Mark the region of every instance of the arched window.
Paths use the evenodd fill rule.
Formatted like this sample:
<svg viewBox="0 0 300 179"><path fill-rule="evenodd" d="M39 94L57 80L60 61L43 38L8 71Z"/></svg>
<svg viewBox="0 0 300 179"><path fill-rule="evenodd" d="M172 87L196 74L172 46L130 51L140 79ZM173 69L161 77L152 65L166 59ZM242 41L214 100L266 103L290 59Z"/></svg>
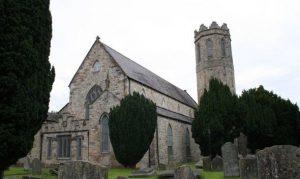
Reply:
<svg viewBox="0 0 300 179"><path fill-rule="evenodd" d="M163 97L162 102L162 107L165 107L165 99Z"/></svg>
<svg viewBox="0 0 300 179"><path fill-rule="evenodd" d="M109 115L105 114L101 117L100 124L101 122L101 152L105 153L108 152L109 152L109 129L108 120L108 116Z"/></svg>
<svg viewBox="0 0 300 179"><path fill-rule="evenodd" d="M220 46L221 44L221 52L223 57L227 56L226 55L226 44L224 43L226 43L224 38L222 38L220 44L221 42Z"/></svg>
<svg viewBox="0 0 300 179"><path fill-rule="evenodd" d="M209 58L213 57L213 43L211 39L209 37L206 41L207 55L208 59Z"/></svg>
<svg viewBox="0 0 300 179"><path fill-rule="evenodd" d="M89 91L86 97L85 108L85 119L88 120L89 118L89 106L94 103L97 99L102 93L102 90L100 86L98 85L94 85Z"/></svg>
<svg viewBox="0 0 300 179"><path fill-rule="evenodd" d="M93 66L92 69L93 72L97 72L100 71L101 66L99 61L96 61Z"/></svg>
<svg viewBox="0 0 300 179"><path fill-rule="evenodd" d="M195 49L196 47L196 58L198 64L201 60L201 54L200 49L200 45L201 44L197 43Z"/></svg>
<svg viewBox="0 0 300 179"><path fill-rule="evenodd" d="M187 159L191 156L190 145L190 133L188 128L186 128L185 136L185 140L186 154Z"/></svg>
<svg viewBox="0 0 300 179"><path fill-rule="evenodd" d="M177 112L180 112L180 105L178 104L177 108Z"/></svg>
<svg viewBox="0 0 300 179"><path fill-rule="evenodd" d="M168 153L168 157L169 161L173 159L173 135L171 126L169 124L167 131L167 139Z"/></svg>

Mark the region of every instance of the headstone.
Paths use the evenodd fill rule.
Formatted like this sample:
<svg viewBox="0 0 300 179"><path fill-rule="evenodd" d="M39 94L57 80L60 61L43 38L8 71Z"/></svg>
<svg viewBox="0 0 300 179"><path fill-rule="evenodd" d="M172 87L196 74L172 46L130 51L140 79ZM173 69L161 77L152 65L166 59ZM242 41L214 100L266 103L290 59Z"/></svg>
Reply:
<svg viewBox="0 0 300 179"><path fill-rule="evenodd" d="M240 135L237 139L238 153L242 155L244 157L246 157L247 153L247 136L242 133L240 133Z"/></svg>
<svg viewBox="0 0 300 179"><path fill-rule="evenodd" d="M203 169L207 171L211 170L211 160L210 156L206 156L202 158L203 162Z"/></svg>
<svg viewBox="0 0 300 179"><path fill-rule="evenodd" d="M248 155L244 158L241 158L239 163L240 169L240 174L242 179L256 179L258 178L257 160L256 156L252 155Z"/></svg>
<svg viewBox="0 0 300 179"><path fill-rule="evenodd" d="M170 160L167 166L166 167L167 170L175 170L176 166L176 164L177 164L175 160Z"/></svg>
<svg viewBox="0 0 300 179"><path fill-rule="evenodd" d="M223 164L224 174L225 177L232 177L239 176L239 169L238 152L236 146L230 142L226 142L221 148L223 160Z"/></svg>
<svg viewBox="0 0 300 179"><path fill-rule="evenodd" d="M201 170L199 169L195 169L193 172L196 179L200 179L201 177Z"/></svg>
<svg viewBox="0 0 300 179"><path fill-rule="evenodd" d="M190 167L186 166L183 166L179 167L175 170L174 175L174 179L195 179L194 173L193 172Z"/></svg>
<svg viewBox="0 0 300 179"><path fill-rule="evenodd" d="M216 171L222 171L223 169L223 161L222 157L221 157L218 155L216 155L211 162L211 170Z"/></svg>
<svg viewBox="0 0 300 179"><path fill-rule="evenodd" d="M150 167L151 168L145 168L135 171L133 171L129 177L130 178L137 178L150 177L155 175L155 171L154 168Z"/></svg>
<svg viewBox="0 0 300 179"><path fill-rule="evenodd" d="M157 174L159 179L174 179L174 170L166 170L158 172L158 174Z"/></svg>
<svg viewBox="0 0 300 179"><path fill-rule="evenodd" d="M166 170L166 165L161 163L159 163L158 166L158 170Z"/></svg>
<svg viewBox="0 0 300 179"><path fill-rule="evenodd" d="M77 179L88 179L92 178L107 179L108 177L108 169L102 166L90 162L80 161L69 161L71 162L66 162L61 164L59 167L58 175L58 179L72 179L76 178Z"/></svg>
<svg viewBox="0 0 300 179"><path fill-rule="evenodd" d="M34 158L31 165L32 173L34 175L40 175L42 171L42 166L41 162L38 158Z"/></svg>
<svg viewBox="0 0 300 179"><path fill-rule="evenodd" d="M195 168L199 168L197 169L203 168L203 162L202 158L195 164Z"/></svg>
<svg viewBox="0 0 300 179"><path fill-rule="evenodd" d="M296 179L300 178L300 148L295 146L289 145L277 145L275 146L269 147L262 150L258 151L256 155L257 157L258 172L258 176L259 178L278 179Z"/></svg>
<svg viewBox="0 0 300 179"><path fill-rule="evenodd" d="M25 157L23 161L24 161L23 166L24 169L29 170L31 168L30 163L30 159L27 157Z"/></svg>

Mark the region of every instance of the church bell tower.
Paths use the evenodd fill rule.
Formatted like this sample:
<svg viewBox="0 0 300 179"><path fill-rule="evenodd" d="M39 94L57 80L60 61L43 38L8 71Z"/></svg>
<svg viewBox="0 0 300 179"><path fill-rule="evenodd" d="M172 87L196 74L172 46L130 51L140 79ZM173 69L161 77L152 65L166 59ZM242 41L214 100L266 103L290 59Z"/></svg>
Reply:
<svg viewBox="0 0 300 179"><path fill-rule="evenodd" d="M228 85L232 93L235 93L235 84L234 69L232 55L231 46L231 42L229 30L225 23L220 27L216 22L212 22L208 29L203 23L199 29L195 31L194 38L196 57L196 67L197 83L198 103L204 91L204 90L209 88L209 80L212 78L216 78L223 82L224 84Z"/></svg>

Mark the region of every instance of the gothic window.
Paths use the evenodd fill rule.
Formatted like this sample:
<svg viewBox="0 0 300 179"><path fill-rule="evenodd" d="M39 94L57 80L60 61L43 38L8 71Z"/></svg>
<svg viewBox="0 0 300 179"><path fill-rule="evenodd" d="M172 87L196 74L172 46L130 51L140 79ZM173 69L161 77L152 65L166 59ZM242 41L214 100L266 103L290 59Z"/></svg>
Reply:
<svg viewBox="0 0 300 179"><path fill-rule="evenodd" d="M185 137L185 141L186 153L186 157L190 157L191 156L190 145L190 133L188 128L186 128Z"/></svg>
<svg viewBox="0 0 300 179"><path fill-rule="evenodd" d="M142 94L145 98L146 97L145 93L145 89L143 88L141 92L141 96Z"/></svg>
<svg viewBox="0 0 300 179"><path fill-rule="evenodd" d="M180 105L178 103L177 110L179 113L180 111Z"/></svg>
<svg viewBox="0 0 300 179"><path fill-rule="evenodd" d="M85 108L85 119L89 120L89 106L95 102L99 97L102 93L102 90L100 86L98 85L94 85L89 91L86 97Z"/></svg>
<svg viewBox="0 0 300 179"><path fill-rule="evenodd" d="M169 161L173 159L173 135L171 126L169 124L167 131L167 139L168 153L168 157Z"/></svg>
<svg viewBox="0 0 300 179"><path fill-rule="evenodd" d="M165 99L163 97L162 102L162 107L166 106L165 105Z"/></svg>
<svg viewBox="0 0 300 179"><path fill-rule="evenodd" d="M70 158L70 148L71 140L71 136L67 135L62 135L64 136L57 136L57 143L58 149L57 154L58 158Z"/></svg>
<svg viewBox="0 0 300 179"><path fill-rule="evenodd" d="M93 66L92 69L93 72L97 72L100 71L101 66L99 62L100 61L96 61Z"/></svg>
<svg viewBox="0 0 300 179"><path fill-rule="evenodd" d="M82 158L82 138L81 137L77 137L76 142L77 140L77 160L81 160Z"/></svg>
<svg viewBox="0 0 300 179"><path fill-rule="evenodd" d="M101 132L101 152L106 153L104 152L109 152L109 129L108 120L108 116L109 115L105 114L101 117L101 127L102 125Z"/></svg>
<svg viewBox="0 0 300 179"><path fill-rule="evenodd" d="M222 56L225 57L226 55L226 43L224 38L222 38L221 41L221 48Z"/></svg>
<svg viewBox="0 0 300 179"><path fill-rule="evenodd" d="M211 39L209 37L206 41L207 55L208 59L209 58L213 57L213 43Z"/></svg>
<svg viewBox="0 0 300 179"><path fill-rule="evenodd" d="M52 151L52 142L51 138L48 138L47 152L47 159L51 159Z"/></svg>

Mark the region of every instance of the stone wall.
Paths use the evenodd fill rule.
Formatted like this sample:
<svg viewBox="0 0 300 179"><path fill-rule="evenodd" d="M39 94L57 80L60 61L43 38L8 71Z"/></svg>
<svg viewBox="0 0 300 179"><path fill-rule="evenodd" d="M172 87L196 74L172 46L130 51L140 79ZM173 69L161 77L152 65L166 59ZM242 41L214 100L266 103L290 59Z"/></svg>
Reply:
<svg viewBox="0 0 300 179"><path fill-rule="evenodd" d="M176 162L176 163L185 162L186 162L187 159L185 153L186 155L185 138L185 132L187 128L190 132L191 156L193 161L195 161L199 160L200 156L200 151L199 147L194 141L192 137L191 129L191 125L182 123L177 121L168 119L164 117L159 116L158 119L158 129L159 133L158 137L159 155L159 162L162 164L168 165L169 161L168 159L167 140L167 129L169 125L171 126L173 134L173 157Z"/></svg>
<svg viewBox="0 0 300 179"><path fill-rule="evenodd" d="M182 103L161 93L156 91L137 82L130 80L130 91L132 94L135 90L135 92L139 92L140 94L144 94L144 96L152 100L156 105L160 107L165 108L171 111L183 114L183 115L188 116L192 118L194 118L194 110L193 108Z"/></svg>

